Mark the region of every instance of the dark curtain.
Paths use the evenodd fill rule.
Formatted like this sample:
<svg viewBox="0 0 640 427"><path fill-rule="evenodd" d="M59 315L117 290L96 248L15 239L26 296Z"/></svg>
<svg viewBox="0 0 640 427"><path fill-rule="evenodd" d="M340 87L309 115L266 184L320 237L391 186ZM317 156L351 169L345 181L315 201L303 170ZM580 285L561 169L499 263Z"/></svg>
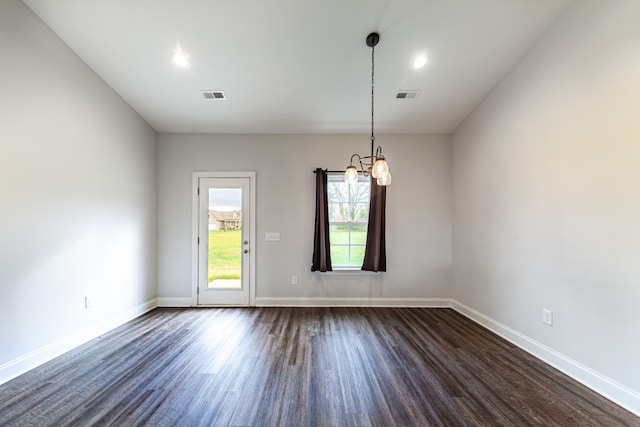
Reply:
<svg viewBox="0 0 640 427"><path fill-rule="evenodd" d="M325 170L318 168L316 170L316 205L315 218L314 241L314 247L311 271L318 271L323 272L332 271L330 251L329 226L328 204L327 185L327 174Z"/></svg>
<svg viewBox="0 0 640 427"><path fill-rule="evenodd" d="M382 271L386 271L386 254L385 231L386 186L378 186L375 178L371 178L371 187L369 213L368 226L364 261L361 270L377 272Z"/></svg>

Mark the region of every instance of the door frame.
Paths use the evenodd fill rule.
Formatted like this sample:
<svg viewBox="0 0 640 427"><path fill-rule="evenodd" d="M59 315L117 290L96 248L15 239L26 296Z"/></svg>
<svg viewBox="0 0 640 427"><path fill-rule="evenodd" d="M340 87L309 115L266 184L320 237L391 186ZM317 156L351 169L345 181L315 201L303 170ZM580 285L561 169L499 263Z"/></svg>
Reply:
<svg viewBox="0 0 640 427"><path fill-rule="evenodd" d="M199 216L199 182L201 178L249 178L250 186L249 202L250 206L249 211L249 259L249 306L255 306L256 292L255 286L256 268L256 192L256 171L220 171L218 172L192 172L192 281L191 292L192 306L198 306L198 294L199 262L199 247L198 243L200 214Z"/></svg>

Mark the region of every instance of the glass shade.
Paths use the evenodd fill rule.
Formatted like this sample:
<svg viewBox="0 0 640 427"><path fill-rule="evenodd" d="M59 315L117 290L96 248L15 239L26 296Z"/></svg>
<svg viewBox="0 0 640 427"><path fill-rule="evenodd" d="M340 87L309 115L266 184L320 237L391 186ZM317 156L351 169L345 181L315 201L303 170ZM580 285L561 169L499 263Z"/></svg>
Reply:
<svg viewBox="0 0 640 427"><path fill-rule="evenodd" d="M389 170L388 165L384 159L385 158L378 158L374 164L371 171L371 176L375 178L379 178L385 175L385 174L389 174Z"/></svg>
<svg viewBox="0 0 640 427"><path fill-rule="evenodd" d="M344 179L346 183L354 184L358 182L358 172L356 167L352 165L348 166L345 172Z"/></svg>
<svg viewBox="0 0 640 427"><path fill-rule="evenodd" d="M386 186L390 185L392 180L391 175L387 170L387 173L377 178L377 184L380 186Z"/></svg>

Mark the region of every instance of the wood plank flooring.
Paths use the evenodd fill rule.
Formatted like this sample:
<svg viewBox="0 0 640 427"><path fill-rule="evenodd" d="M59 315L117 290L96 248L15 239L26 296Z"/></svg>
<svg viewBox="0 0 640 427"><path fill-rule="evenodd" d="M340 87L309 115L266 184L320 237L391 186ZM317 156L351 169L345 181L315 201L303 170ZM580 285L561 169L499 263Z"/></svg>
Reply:
<svg viewBox="0 0 640 427"><path fill-rule="evenodd" d="M639 418L617 406L450 309L338 308L218 308L210 309L157 309L0 387L0 426L126 426L141 425L164 426L607 426L640 426Z"/></svg>

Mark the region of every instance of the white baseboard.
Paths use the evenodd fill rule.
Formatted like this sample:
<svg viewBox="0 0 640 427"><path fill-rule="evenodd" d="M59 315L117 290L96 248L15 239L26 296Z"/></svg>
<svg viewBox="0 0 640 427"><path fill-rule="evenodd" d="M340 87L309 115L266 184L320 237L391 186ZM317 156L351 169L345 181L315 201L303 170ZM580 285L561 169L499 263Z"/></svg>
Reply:
<svg viewBox="0 0 640 427"><path fill-rule="evenodd" d="M0 365L0 384L5 383L28 371L37 367L119 326L157 307L157 301L155 298L148 301L109 318L109 319L83 329L76 333L56 341L17 358L13 360Z"/></svg>
<svg viewBox="0 0 640 427"><path fill-rule="evenodd" d="M608 399L640 417L640 393L633 390L585 366L497 321L459 302L452 300L451 307L460 313L538 358Z"/></svg>
<svg viewBox="0 0 640 427"><path fill-rule="evenodd" d="M318 297L257 297L255 305L259 307L417 307L440 308L447 308L451 306L451 300L447 298L340 298Z"/></svg>
<svg viewBox="0 0 640 427"><path fill-rule="evenodd" d="M188 307L192 306L192 298L188 297L189 298L179 297L160 297L156 300L158 300L158 307Z"/></svg>

